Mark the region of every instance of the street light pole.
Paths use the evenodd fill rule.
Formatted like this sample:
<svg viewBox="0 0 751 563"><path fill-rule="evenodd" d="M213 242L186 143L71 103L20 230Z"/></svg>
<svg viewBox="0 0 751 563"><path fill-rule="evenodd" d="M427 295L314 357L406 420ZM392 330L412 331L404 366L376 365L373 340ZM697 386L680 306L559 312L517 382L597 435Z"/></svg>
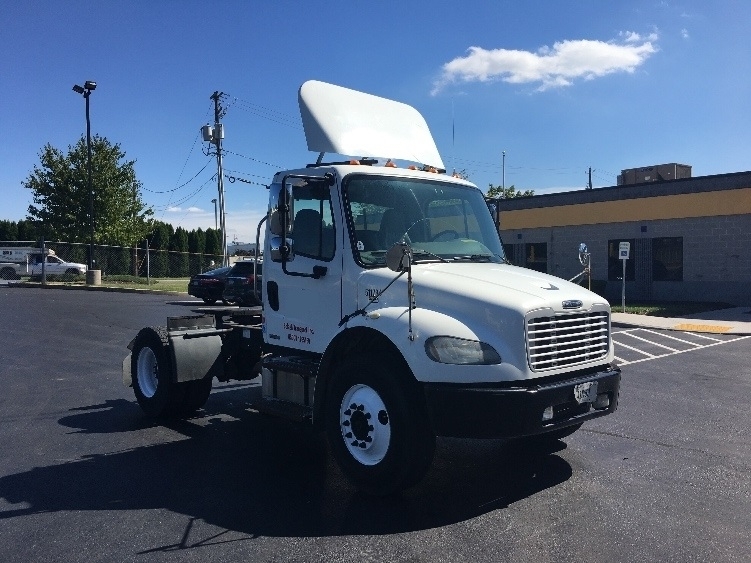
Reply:
<svg viewBox="0 0 751 563"><path fill-rule="evenodd" d="M506 153L504 150L502 153L502 188L505 193L505 159Z"/></svg>
<svg viewBox="0 0 751 563"><path fill-rule="evenodd" d="M86 122L87 144L87 187L89 194L90 243L89 246L89 270L94 270L94 244L95 228L94 205L94 196L92 186L92 156L91 139L90 116L90 103L89 98L92 91L96 89L97 84L93 81L86 81L83 87L74 84L73 90L78 93L83 95L85 100Z"/></svg>

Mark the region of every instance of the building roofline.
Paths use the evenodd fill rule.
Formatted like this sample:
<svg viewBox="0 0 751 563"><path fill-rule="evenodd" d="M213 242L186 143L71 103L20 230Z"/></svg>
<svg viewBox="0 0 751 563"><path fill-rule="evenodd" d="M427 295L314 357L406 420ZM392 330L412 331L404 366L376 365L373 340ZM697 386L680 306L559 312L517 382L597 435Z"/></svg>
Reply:
<svg viewBox="0 0 751 563"><path fill-rule="evenodd" d="M696 193L751 188L751 171L739 172L662 181L656 181L625 185L586 189L572 191L496 200L499 211L505 211L559 206L634 199Z"/></svg>

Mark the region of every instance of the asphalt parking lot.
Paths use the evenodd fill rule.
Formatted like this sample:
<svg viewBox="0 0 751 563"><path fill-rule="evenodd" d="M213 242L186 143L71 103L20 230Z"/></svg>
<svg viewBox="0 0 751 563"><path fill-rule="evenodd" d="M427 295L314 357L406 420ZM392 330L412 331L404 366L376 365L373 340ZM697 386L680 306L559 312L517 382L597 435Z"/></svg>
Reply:
<svg viewBox="0 0 751 563"><path fill-rule="evenodd" d="M217 386L204 409L191 419L158 424L144 417L120 375L127 343L142 326L163 324L167 315L184 315L203 303L168 296L0 287L4 316L0 350L0 452L0 560L7 561L447 561L714 561L751 561L751 372L748 367L751 338L722 334L707 346L704 338L677 331L615 329L616 352L624 368L619 411L589 424L547 451L497 441L439 440L434 465L423 482L397 498L377 499L361 495L342 478L321 437L254 412L248 406L259 385L236 382Z"/></svg>

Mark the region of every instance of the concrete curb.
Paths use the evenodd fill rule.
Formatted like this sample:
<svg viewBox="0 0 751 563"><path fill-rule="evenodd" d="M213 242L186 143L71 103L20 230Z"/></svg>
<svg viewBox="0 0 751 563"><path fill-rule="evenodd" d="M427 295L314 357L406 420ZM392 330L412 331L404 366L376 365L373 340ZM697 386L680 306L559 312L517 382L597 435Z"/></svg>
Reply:
<svg viewBox="0 0 751 563"><path fill-rule="evenodd" d="M652 316L613 312L611 318L613 326L647 328L690 332L743 335L751 335L751 307L736 307L725 309L694 314L681 318L656 317Z"/></svg>
<svg viewBox="0 0 751 563"><path fill-rule="evenodd" d="M95 291L125 293L146 293L179 296L188 296L187 292L182 292L163 290L148 288L131 288L107 286L73 285L57 282L49 282L44 285L37 282L12 282L7 284L7 287L24 288L32 288L45 289Z"/></svg>

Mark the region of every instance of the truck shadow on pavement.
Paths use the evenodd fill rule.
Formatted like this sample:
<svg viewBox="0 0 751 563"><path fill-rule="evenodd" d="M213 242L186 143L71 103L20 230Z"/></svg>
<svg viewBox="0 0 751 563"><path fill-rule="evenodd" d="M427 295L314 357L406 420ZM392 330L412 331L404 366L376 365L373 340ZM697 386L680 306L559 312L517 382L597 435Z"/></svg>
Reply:
<svg viewBox="0 0 751 563"><path fill-rule="evenodd" d="M568 480L572 472L570 465L554 453L566 447L561 441L548 451L493 441L439 439L434 464L421 484L397 496L379 499L358 492L345 479L329 455L324 437L249 410L246 393L230 388L211 396L205 408L192 419L157 423L144 417L136 403L122 399L76 409L58 422L74 431L69 434L106 434L109 453L82 456L80 460L41 467L0 478L0 496L12 504L25 503L0 511L0 520L45 512L164 509L187 517L182 537L165 537L153 545L154 538L145 539L144 551L172 550L229 541L222 535L231 531L235 536L312 537L354 534L376 535L407 532L439 527L459 522L499 509ZM212 532L199 532L198 521L203 521Z"/></svg>

